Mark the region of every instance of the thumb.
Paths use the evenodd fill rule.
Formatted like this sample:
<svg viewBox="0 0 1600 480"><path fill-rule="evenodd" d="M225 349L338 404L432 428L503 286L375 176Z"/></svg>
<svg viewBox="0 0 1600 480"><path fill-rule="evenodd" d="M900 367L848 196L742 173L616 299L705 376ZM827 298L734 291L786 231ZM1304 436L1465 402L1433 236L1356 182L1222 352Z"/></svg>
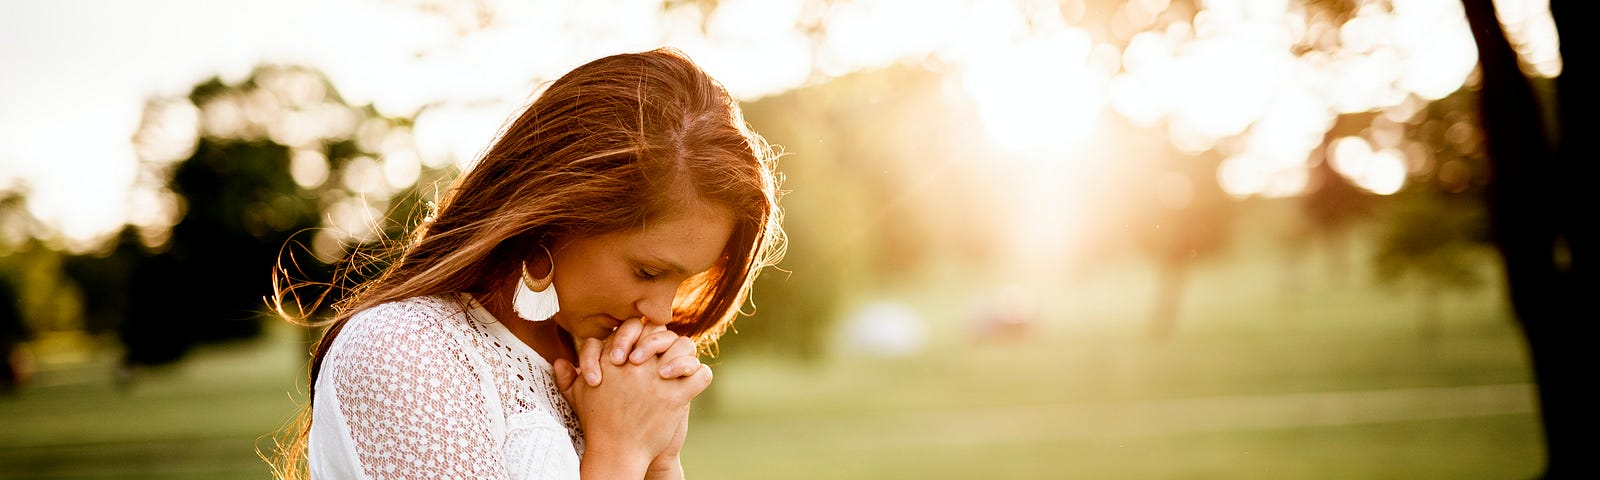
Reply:
<svg viewBox="0 0 1600 480"><path fill-rule="evenodd" d="M574 366L567 360L563 358L559 358L554 361L552 365L554 380L557 388L570 402L571 388L577 379L578 373Z"/></svg>

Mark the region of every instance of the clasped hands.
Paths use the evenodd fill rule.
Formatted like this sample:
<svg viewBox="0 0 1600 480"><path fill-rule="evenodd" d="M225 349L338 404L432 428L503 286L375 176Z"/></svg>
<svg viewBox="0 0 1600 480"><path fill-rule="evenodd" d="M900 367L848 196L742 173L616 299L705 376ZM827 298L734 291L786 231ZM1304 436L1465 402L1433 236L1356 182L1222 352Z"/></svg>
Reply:
<svg viewBox="0 0 1600 480"><path fill-rule="evenodd" d="M699 361L693 341L658 325L649 325L642 321L626 321L603 341L597 338L585 338L578 347L576 367L564 359L557 359L552 365L557 386L574 410L585 433L584 477L613 477L638 478L641 471L647 478L682 478L678 455L686 435L690 401L704 390L713 378L710 368Z"/></svg>

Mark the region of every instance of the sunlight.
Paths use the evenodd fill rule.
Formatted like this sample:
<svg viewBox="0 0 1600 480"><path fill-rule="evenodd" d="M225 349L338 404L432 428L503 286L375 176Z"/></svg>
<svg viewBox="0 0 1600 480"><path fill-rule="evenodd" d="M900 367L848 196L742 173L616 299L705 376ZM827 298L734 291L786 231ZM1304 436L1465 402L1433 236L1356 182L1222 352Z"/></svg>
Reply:
<svg viewBox="0 0 1600 480"><path fill-rule="evenodd" d="M1287 88L1285 93L1279 95L1261 119L1254 124L1246 134L1241 152L1229 157L1220 168L1218 175L1224 191L1235 197L1258 195L1269 197L1295 196L1303 191L1308 179L1306 160L1311 151L1321 145L1324 134L1333 124L1333 115L1320 99L1303 88Z"/></svg>
<svg viewBox="0 0 1600 480"><path fill-rule="evenodd" d="M1163 80L1169 78L1164 75L1172 55L1170 46L1159 32L1141 32L1133 36L1122 53L1121 64L1125 72L1112 78L1109 90L1109 99L1114 109L1131 122L1138 126L1151 127L1161 120L1170 108L1169 102L1164 95Z"/></svg>
<svg viewBox="0 0 1600 480"><path fill-rule="evenodd" d="M311 189L321 186L327 179L329 175L329 164L327 158L320 150L312 149L295 149L291 155L289 168L292 179L303 188Z"/></svg>
<svg viewBox="0 0 1600 480"><path fill-rule="evenodd" d="M1549 0L1494 0L1498 16L1508 38L1519 55L1520 63L1525 73L1546 78L1553 78L1559 76L1563 68L1558 35L1549 8Z"/></svg>
<svg viewBox="0 0 1600 480"><path fill-rule="evenodd" d="M1409 0L1395 3L1392 39L1400 49L1410 53L1405 62L1405 66L1398 79L1399 86L1427 100L1436 100L1452 93L1462 86L1477 64L1477 50L1464 16L1460 3L1452 0Z"/></svg>
<svg viewBox="0 0 1600 480"><path fill-rule="evenodd" d="M1232 33L1212 38L1196 40L1186 45L1184 53L1175 59L1170 74L1175 81L1168 86L1175 101L1173 121L1184 123L1188 130L1213 138L1220 138L1240 133L1263 114L1288 73L1293 71L1293 57L1278 43L1284 41L1269 32L1264 31L1252 33Z"/></svg>
<svg viewBox="0 0 1600 480"><path fill-rule="evenodd" d="M1390 148L1374 151L1368 141L1359 137L1344 137L1334 141L1331 147L1332 154L1329 159L1334 170L1360 187L1378 195L1388 195L1398 192L1404 184L1407 173L1407 162L1403 152Z"/></svg>
<svg viewBox="0 0 1600 480"><path fill-rule="evenodd" d="M478 156L491 145L504 125L514 119L514 115L519 114L523 106L510 102L489 102L473 105L451 105L425 109L418 115L413 128L414 141L421 163L432 168L452 164L464 170L477 160Z"/></svg>
<svg viewBox="0 0 1600 480"><path fill-rule="evenodd" d="M1091 47L1088 34L1079 29L1068 29L1027 40L976 59L967 67L963 78L967 89L977 102L981 118L991 137L1003 147L1019 150L1042 150L1063 151L1076 145L1096 130L1104 101L1103 92L1106 78L1102 73L1091 70L1087 62Z"/></svg>
<svg viewBox="0 0 1600 480"><path fill-rule="evenodd" d="M817 53L817 66L825 75L838 76L860 69L882 66L898 60L917 57L938 50L943 46L956 46L965 42L951 40L951 36L970 37L962 32L974 26L984 28L996 26L995 22L972 18L957 0L878 0L863 2L826 2L823 25L826 32L824 43ZM996 4L1000 2L981 2L972 9L979 9L985 4ZM990 36L982 32L979 38L1003 38ZM1014 32L1006 25L1004 33Z"/></svg>
<svg viewBox="0 0 1600 480"><path fill-rule="evenodd" d="M41 38L46 49L15 49L26 74L5 81L20 94L0 121L13 136L0 143L0 181L27 181L29 211L67 238L93 244L136 215L127 211L136 168L106 162L175 161L191 155L197 133L227 138L270 139L297 151L290 173L301 186L357 183L374 192L396 191L415 182L423 168L469 167L508 118L529 100L530 88L598 54L668 44L685 50L743 101L902 61L944 70L973 101L988 138L1034 173L1063 168L1097 135L1105 135L1107 106L1137 128L1151 129L1182 154L1214 153L1225 159L1215 178L1231 196L1299 195L1306 182L1306 158L1335 114L1388 110L1412 112L1461 88L1476 65L1476 51L1459 2L1452 0L1355 1L1355 16L1341 23L1311 14L1305 3L1286 0L1134 0L1104 5L1085 1L866 0L845 2L737 0L714 2L496 2L492 25L475 31L473 13L441 15L384 0L332 3L292 1L243 7L230 3L182 13L220 19L178 36L175 6L116 12L155 25L161 34L116 44L71 32L60 34L32 25L12 30ZM344 103L370 106L393 118L417 115L407 148L371 148L373 167L354 178L313 154L319 141L360 128L352 111L329 100L333 85ZM1495 0L1503 26L1529 75L1554 77L1563 63L1548 0ZM176 89L215 73L230 82L245 78L260 63L304 64L316 70L281 70L262 76L260 92L208 98L202 106L180 101L144 113L170 131L151 127L132 152L125 145L149 92L178 95ZM1394 191L1406 181L1391 174L1430 161L1376 130L1361 168L1344 173L1374 192ZM102 78L94 85L44 80L45 72L64 78ZM284 28L226 27L243 17ZM70 18L73 12L42 10L45 19ZM84 188L81 171L105 172ZM226 41L190 45L191 38L218 38ZM70 130L49 132L44 125L72 125ZM325 73L329 86L317 81L310 71ZM91 76L111 65L116 75Z"/></svg>

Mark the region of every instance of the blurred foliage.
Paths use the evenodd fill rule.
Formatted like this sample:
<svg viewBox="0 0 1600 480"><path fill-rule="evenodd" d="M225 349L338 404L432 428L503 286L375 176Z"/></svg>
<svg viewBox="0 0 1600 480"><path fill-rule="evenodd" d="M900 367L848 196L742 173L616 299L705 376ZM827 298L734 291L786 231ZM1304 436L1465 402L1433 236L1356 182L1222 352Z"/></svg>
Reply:
<svg viewBox="0 0 1600 480"><path fill-rule="evenodd" d="M239 84L228 84L215 78L196 85L186 99L151 99L149 110L195 108L194 132L175 132L163 112L149 112L137 138L146 153L164 151L147 144L163 141L157 134L193 139L192 147L165 150L190 153L182 159L143 157L141 180L160 197L173 199L171 225L129 225L104 251L64 257L60 268L83 294L82 328L90 332L115 331L125 347L125 364L158 365L180 360L196 344L257 337L269 315L267 299L274 294L273 267L282 265L295 281L337 291L332 263L356 251L346 245L382 248L385 239L400 235L425 189L392 185L378 160L395 145L385 142L387 133L408 128L411 120L381 118L370 108L348 107L320 74L303 68L263 66ZM438 178L440 168L410 176L411 182ZM383 219L393 197L400 198L393 222ZM345 282L358 281L360 272L348 272Z"/></svg>
<svg viewBox="0 0 1600 480"><path fill-rule="evenodd" d="M1385 199L1388 207L1383 211L1379 245L1372 258L1379 281L1390 286L1410 279L1420 286L1422 307L1420 318L1425 336L1437 331L1436 305L1442 292L1472 291L1486 282L1478 258L1493 247L1487 208L1488 165L1475 115L1476 90L1464 89L1448 97L1431 103L1419 112L1407 135L1424 149L1411 170L1410 184L1401 193Z"/></svg>

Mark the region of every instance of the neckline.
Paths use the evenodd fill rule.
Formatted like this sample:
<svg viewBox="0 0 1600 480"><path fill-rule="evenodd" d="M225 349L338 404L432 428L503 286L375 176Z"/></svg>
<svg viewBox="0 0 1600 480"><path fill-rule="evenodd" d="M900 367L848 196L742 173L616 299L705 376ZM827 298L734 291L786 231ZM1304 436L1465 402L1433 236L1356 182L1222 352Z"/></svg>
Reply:
<svg viewBox="0 0 1600 480"><path fill-rule="evenodd" d="M517 337L486 309L470 293L461 293L459 296L473 320L482 325L501 343L509 346L515 352L534 360L536 365L546 370L552 370L551 363L530 346Z"/></svg>

